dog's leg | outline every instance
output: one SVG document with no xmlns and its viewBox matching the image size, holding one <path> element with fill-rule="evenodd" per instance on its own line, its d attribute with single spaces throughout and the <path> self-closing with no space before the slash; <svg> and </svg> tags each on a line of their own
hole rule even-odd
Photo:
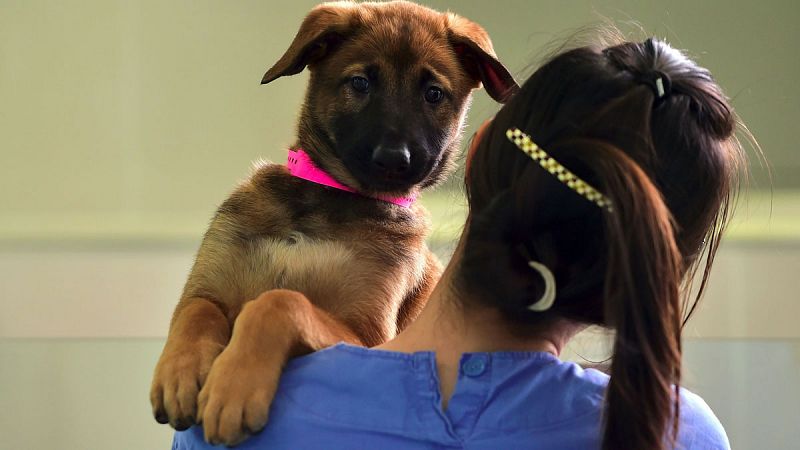
<svg viewBox="0 0 800 450">
<path fill-rule="evenodd" d="M 186 429 L 194 423 L 197 416 L 197 395 L 207 376 L 214 360 L 228 342 L 230 335 L 230 324 L 218 306 L 208 300 L 200 298 L 189 298 L 183 300 L 176 310 L 166 344 L 156 367 L 150 395 L 154 416 L 159 423 L 168 423 L 177 430 Z"/>
<path fill-rule="evenodd" d="M 254 300 L 246 303 L 235 322 L 230 343 L 216 360 L 198 398 L 199 420 L 203 423 L 206 441 L 215 444 L 235 445 L 265 426 L 268 418 L 268 410 L 274 396 L 283 367 L 290 358 L 322 349 L 342 341 L 357 345 L 364 345 L 354 332 L 326 312 L 316 307 L 301 293 L 285 290 L 273 290 L 264 293 Z"/>
</svg>

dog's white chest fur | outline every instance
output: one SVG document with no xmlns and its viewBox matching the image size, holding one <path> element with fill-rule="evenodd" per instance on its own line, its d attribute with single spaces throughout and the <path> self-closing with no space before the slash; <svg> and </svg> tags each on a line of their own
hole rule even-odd
<svg viewBox="0 0 800 450">
<path fill-rule="evenodd" d="M 372 255 L 366 255 L 357 246 L 346 242 L 313 238 L 298 232 L 292 232 L 286 238 L 266 237 L 252 241 L 246 256 L 249 273 L 240 281 L 248 280 L 251 285 L 248 293 L 256 296 L 266 290 L 278 288 L 295 290 L 303 293 L 314 303 L 346 321 L 350 320 L 359 322 L 368 318 L 376 323 L 382 323 L 386 333 L 392 336 L 395 332 L 395 319 L 397 312 L 395 308 L 387 309 L 386 305 L 399 305 L 409 281 L 396 277 L 387 277 L 387 267 Z"/>
<path fill-rule="evenodd" d="M 345 281 L 342 277 L 346 274 L 346 269 L 354 258 L 354 252 L 343 243 L 339 241 L 312 239 L 299 232 L 293 232 L 286 238 L 264 238 L 255 242 L 255 252 L 253 256 L 257 258 L 257 264 L 265 270 L 265 281 L 274 288 L 284 288 L 307 292 L 309 288 L 326 286 L 331 289 Z"/>
</svg>

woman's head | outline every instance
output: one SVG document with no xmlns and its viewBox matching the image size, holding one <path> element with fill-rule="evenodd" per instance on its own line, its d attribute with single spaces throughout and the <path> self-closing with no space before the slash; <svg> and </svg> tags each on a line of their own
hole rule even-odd
<svg viewBox="0 0 800 450">
<path fill-rule="evenodd" d="M 470 213 L 463 253 L 455 280 L 462 290 L 473 293 L 471 300 L 502 310 L 510 321 L 532 326 L 561 318 L 613 327 L 617 332 L 607 402 L 604 448 L 660 448 L 669 418 L 678 413 L 672 387 L 680 378 L 680 331 L 686 306 L 681 302 L 681 286 L 708 248 L 706 276 L 724 226 L 742 155 L 734 135 L 737 120 L 726 98 L 707 71 L 664 43 L 653 39 L 640 43 L 627 42 L 605 48 L 583 47 L 558 54 L 537 70 L 480 134 L 470 151 L 466 182 Z M 505 134 L 511 128 L 519 128 L 554 159 L 603 194 L 613 205 L 613 211 L 607 211 L 569 187 L 521 150 Z M 543 295 L 545 284 L 541 273 L 530 268 L 529 261 L 541 262 L 555 277 L 557 293 L 554 305 L 542 313 L 527 309 Z"/>
</svg>

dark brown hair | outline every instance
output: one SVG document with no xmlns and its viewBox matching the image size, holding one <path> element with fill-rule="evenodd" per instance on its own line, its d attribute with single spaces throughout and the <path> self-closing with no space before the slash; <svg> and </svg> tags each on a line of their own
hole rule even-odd
<svg viewBox="0 0 800 450">
<path fill-rule="evenodd" d="M 676 438 L 679 420 L 678 388 L 681 372 L 681 328 L 700 295 L 691 304 L 682 287 L 704 260 L 702 292 L 727 218 L 743 155 L 734 133 L 738 121 L 724 94 L 707 71 L 662 41 L 650 39 L 642 43 L 625 42 L 607 48 L 588 46 L 562 52 L 541 66 L 496 116 L 470 157 L 466 185 L 470 208 L 464 252 L 455 283 L 479 301 L 503 311 L 509 320 L 529 327 L 559 318 L 612 327 L 616 332 L 604 417 L 603 449 L 659 449 Z M 528 157 L 504 136 L 513 126 L 522 130 L 550 155 L 609 197 L 615 209 L 610 213 L 575 192 Z M 529 259 L 544 263 L 555 275 L 558 293 L 553 307 L 543 313 L 526 309 L 543 294 L 543 279 L 526 264 Z M 666 93 L 659 97 L 656 81 L 661 76 Z"/>
</svg>

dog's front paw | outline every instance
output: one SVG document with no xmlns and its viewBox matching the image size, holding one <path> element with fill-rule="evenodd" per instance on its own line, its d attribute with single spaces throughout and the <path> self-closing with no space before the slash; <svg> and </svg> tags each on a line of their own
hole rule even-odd
<svg viewBox="0 0 800 450">
<path fill-rule="evenodd" d="M 158 422 L 164 424 L 168 423 L 174 428 L 179 431 L 185 430 L 196 422 L 197 412 L 197 399 L 199 391 L 212 365 L 216 352 L 204 352 L 199 349 L 193 348 L 176 349 L 167 347 L 161 356 L 156 368 L 151 388 L 150 397 L 154 416 Z"/>
<path fill-rule="evenodd" d="M 212 444 L 222 444 L 233 446 L 245 440 L 248 436 L 261 430 L 267 423 L 269 408 L 276 391 L 281 371 L 282 364 L 277 361 L 273 363 L 266 359 L 258 360 L 238 354 L 235 349 L 228 347 L 215 361 L 198 398 L 198 419 L 203 425 L 206 441 Z"/>
</svg>

